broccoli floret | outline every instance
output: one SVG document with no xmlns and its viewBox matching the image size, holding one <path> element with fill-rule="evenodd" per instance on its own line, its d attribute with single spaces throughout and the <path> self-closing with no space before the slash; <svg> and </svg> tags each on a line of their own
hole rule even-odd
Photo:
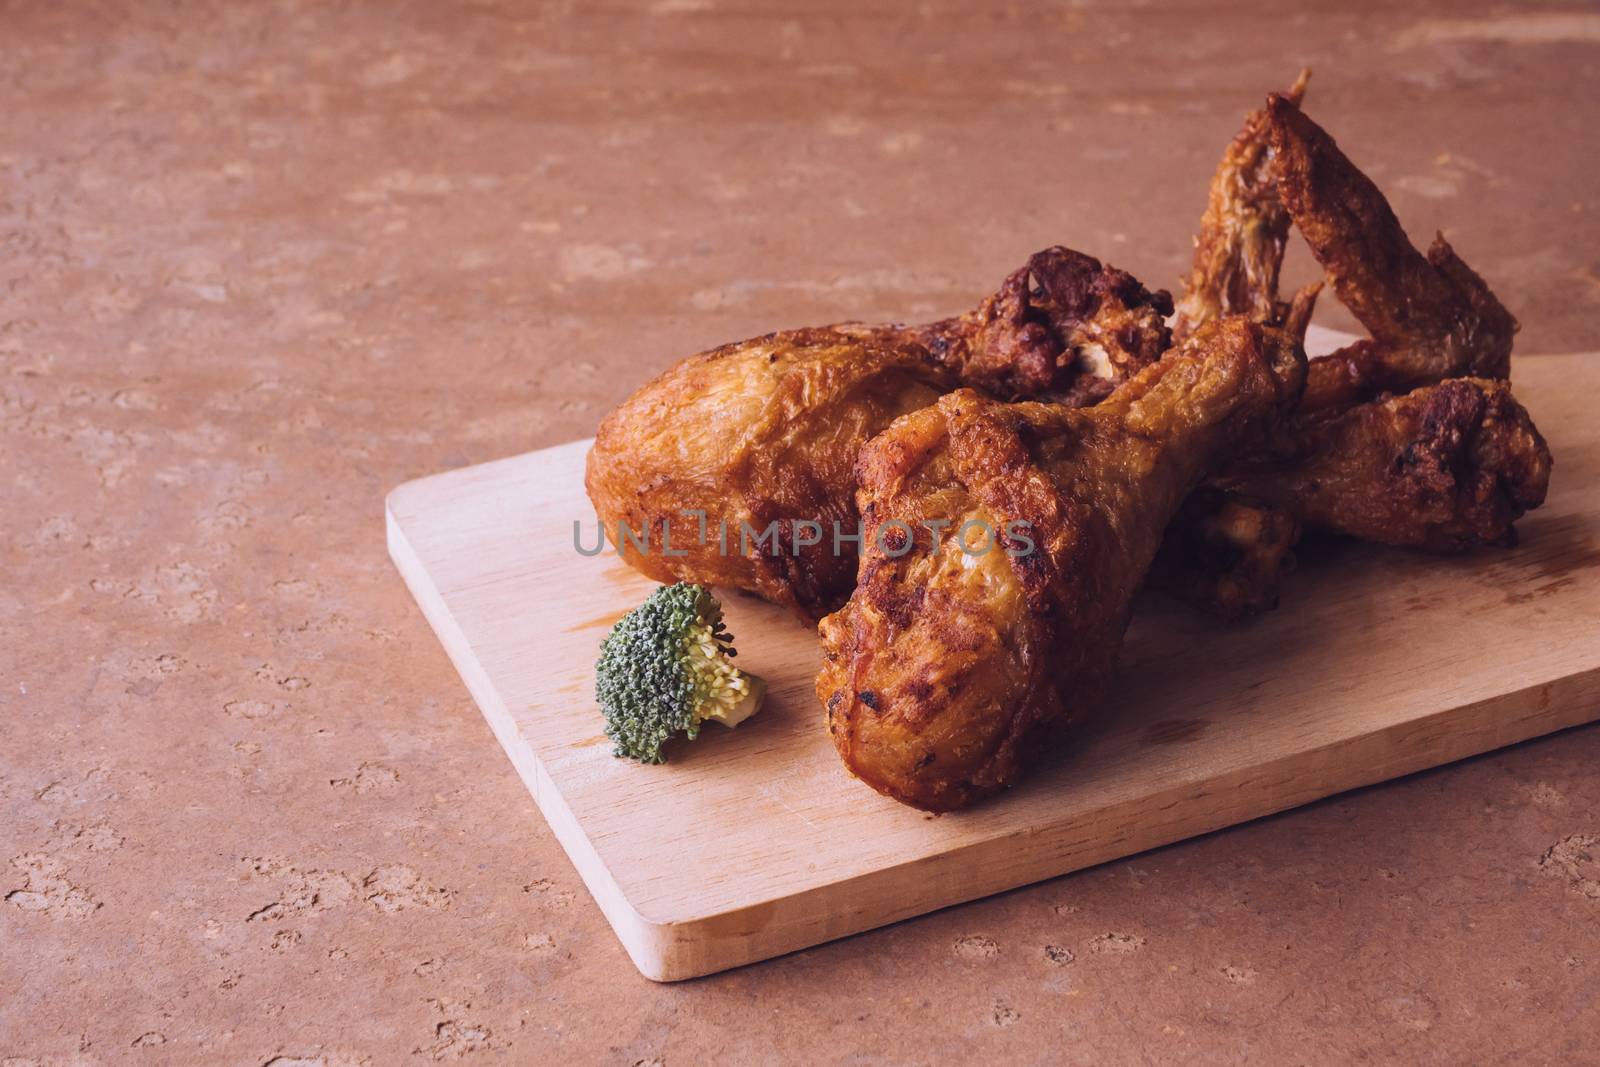
<svg viewBox="0 0 1600 1067">
<path fill-rule="evenodd" d="M 605 733 L 615 744 L 614 755 L 651 763 L 665 763 L 662 744 L 679 733 L 694 740 L 702 722 L 712 718 L 732 728 L 756 712 L 766 692 L 766 682 L 733 666 L 733 639 L 723 625 L 721 604 L 703 585 L 680 583 L 659 588 L 642 604 L 621 618 L 603 641 L 596 669 L 596 695 L 605 719 Z"/>
</svg>

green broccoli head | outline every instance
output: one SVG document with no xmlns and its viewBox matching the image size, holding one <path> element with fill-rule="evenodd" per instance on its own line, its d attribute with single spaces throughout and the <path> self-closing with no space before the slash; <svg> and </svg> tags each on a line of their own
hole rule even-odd
<svg viewBox="0 0 1600 1067">
<path fill-rule="evenodd" d="M 648 763 L 664 763 L 662 745 L 675 735 L 697 738 L 701 723 L 710 718 L 732 727 L 755 713 L 765 693 L 766 683 L 732 665 L 733 639 L 723 625 L 721 604 L 703 585 L 680 583 L 659 588 L 642 604 L 622 617 L 603 641 L 596 669 L 596 695 L 605 719 L 605 733 L 615 744 L 614 754 Z"/>
</svg>

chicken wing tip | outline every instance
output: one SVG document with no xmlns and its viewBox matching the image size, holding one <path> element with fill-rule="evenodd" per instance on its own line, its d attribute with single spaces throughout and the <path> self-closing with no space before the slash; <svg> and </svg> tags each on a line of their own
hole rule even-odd
<svg viewBox="0 0 1600 1067">
<path fill-rule="evenodd" d="M 1312 68 L 1308 66 L 1302 68 L 1290 88 L 1285 95 L 1290 102 L 1297 106 L 1302 102 L 1312 73 Z"/>
</svg>

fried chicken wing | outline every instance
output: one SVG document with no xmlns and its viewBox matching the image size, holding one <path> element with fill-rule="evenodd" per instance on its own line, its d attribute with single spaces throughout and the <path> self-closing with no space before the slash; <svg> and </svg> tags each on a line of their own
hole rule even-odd
<svg viewBox="0 0 1600 1067">
<path fill-rule="evenodd" d="M 1079 721 L 1096 704 L 1112 672 L 1132 603 L 1173 512 L 1217 462 L 1295 404 L 1304 382 L 1305 361 L 1296 341 L 1281 332 L 1233 318 L 1201 326 L 1185 343 L 1092 408 L 1034 403 L 1004 404 L 963 389 L 900 419 L 866 446 L 857 465 L 865 537 L 857 587 L 846 606 L 820 623 L 825 663 L 816 685 L 835 745 L 851 771 L 883 794 L 930 811 L 951 811 L 1013 784 L 1041 753 L 1047 738 Z"/>
<path fill-rule="evenodd" d="M 1273 149 L 1279 196 L 1340 299 L 1371 333 L 1371 339 L 1313 362 L 1304 406 L 1309 410 L 1369 398 L 1381 392 L 1397 392 L 1455 377 L 1506 378 L 1517 323 L 1479 276 L 1462 261 L 1440 234 L 1425 257 L 1412 245 L 1380 189 L 1345 156 L 1331 137 L 1286 96 L 1273 94 L 1266 109 L 1265 131 Z"/>
<path fill-rule="evenodd" d="M 1228 618 L 1274 607 L 1279 583 L 1294 565 L 1293 545 L 1302 524 L 1391 544 L 1446 550 L 1506 541 L 1513 521 L 1544 498 L 1550 464 L 1525 411 L 1503 390 L 1492 390 L 1482 406 L 1465 403 L 1471 389 L 1443 389 L 1437 383 L 1463 375 L 1505 379 L 1516 322 L 1482 281 L 1439 237 L 1425 257 L 1412 246 L 1381 192 L 1299 108 L 1307 74 L 1291 90 L 1250 115 L 1219 165 L 1180 310 L 1179 332 L 1230 308 L 1302 331 L 1316 292 L 1309 286 L 1286 306 L 1277 301 L 1277 278 L 1289 221 L 1304 236 L 1338 296 L 1371 332 L 1371 337 L 1311 362 L 1300 414 L 1285 426 L 1251 478 L 1224 472 L 1176 518 L 1156 572 L 1163 586 Z M 1502 486 L 1493 496 L 1505 506 L 1485 506 L 1466 493 L 1440 490 L 1445 474 L 1422 475 L 1409 458 L 1431 455 L 1441 444 L 1436 422 L 1402 416 L 1402 412 L 1454 412 L 1454 431 L 1469 439 L 1514 438 L 1527 459 L 1504 471 L 1487 468 L 1493 450 L 1454 451 L 1448 477 L 1456 486 Z M 1343 478 L 1326 478 L 1330 442 L 1337 436 Z M 1386 394 L 1416 389 L 1428 392 L 1397 408 Z M 1426 483 L 1438 489 L 1419 513 L 1408 512 Z M 1487 422 L 1473 429 L 1475 411 Z"/>
<path fill-rule="evenodd" d="M 1291 220 L 1280 194 L 1266 107 L 1247 114 L 1243 127 L 1226 149 L 1213 178 L 1208 201 L 1195 242 L 1194 266 L 1184 281 L 1184 295 L 1178 306 L 1173 336 L 1180 341 L 1202 323 L 1236 313 L 1261 323 L 1281 326 L 1302 342 L 1322 283 L 1307 285 L 1287 305 L 1278 300 L 1279 277 Z M 1310 75 L 1309 69 L 1303 70 L 1285 97 L 1297 106 L 1303 98 Z"/>
<path fill-rule="evenodd" d="M 966 315 L 923 326 L 841 326 L 779 332 L 690 357 L 643 387 L 602 421 L 587 462 L 586 487 L 602 525 L 628 563 L 658 581 L 688 580 L 749 590 L 813 622 L 842 603 L 853 587 L 856 567 L 853 464 L 860 446 L 896 418 L 965 383 L 1001 395 L 1048 395 L 1067 403 L 1087 403 L 1159 356 L 1170 336 L 1163 320 L 1172 309 L 1168 293 L 1150 293 L 1130 276 L 1084 254 L 1057 247 L 1036 254 L 995 293 Z"/>
</svg>

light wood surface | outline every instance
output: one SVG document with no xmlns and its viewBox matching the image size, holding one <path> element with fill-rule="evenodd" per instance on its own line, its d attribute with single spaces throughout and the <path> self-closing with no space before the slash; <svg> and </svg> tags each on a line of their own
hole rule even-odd
<svg viewBox="0 0 1600 1067">
<path fill-rule="evenodd" d="M 1124 650 L 1117 694 L 1077 743 L 1011 793 L 962 814 L 932 818 L 881 797 L 846 775 L 825 735 L 811 684 L 819 660 L 814 634 L 778 610 L 745 597 L 724 596 L 742 664 L 772 683 L 766 710 L 734 732 L 710 724 L 696 744 L 676 746 L 664 767 L 613 759 L 591 691 L 596 647 L 615 619 L 654 588 L 610 554 L 584 558 L 572 546 L 575 519 L 592 545 L 595 521 L 580 484 L 586 440 L 425 478 L 396 488 L 387 502 L 390 553 L 512 761 L 638 968 L 651 979 L 676 980 L 734 967 L 1182 839 L 1600 717 L 1600 430 L 1592 413 L 1600 396 L 1600 357 L 1574 355 L 1519 361 L 1515 388 L 1548 437 L 1557 461 L 1548 504 L 1522 521 L 1520 547 L 1447 558 L 1353 544 L 1332 545 L 1306 559 L 1275 614 L 1227 627 L 1152 596 L 1143 598 Z"/>
</svg>

